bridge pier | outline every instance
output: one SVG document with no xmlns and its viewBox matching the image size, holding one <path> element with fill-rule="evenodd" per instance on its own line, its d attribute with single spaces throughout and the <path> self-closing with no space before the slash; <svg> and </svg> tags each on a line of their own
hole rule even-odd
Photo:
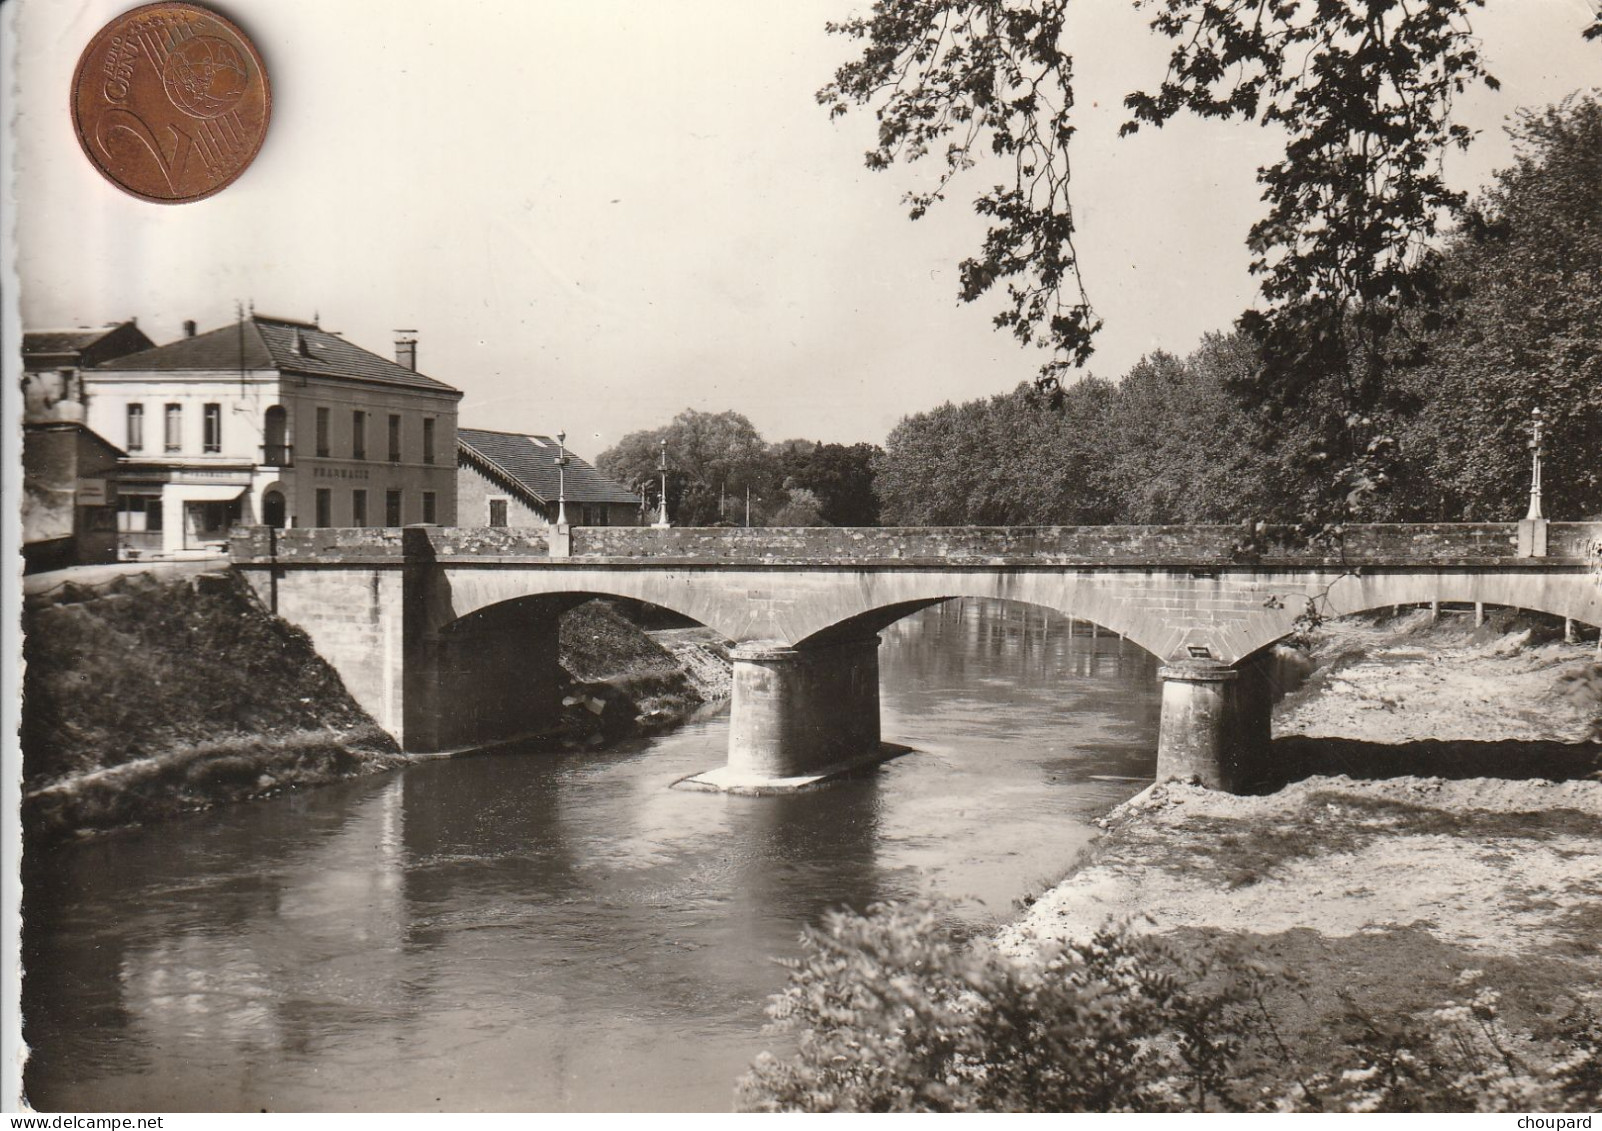
<svg viewBox="0 0 1602 1131">
<path fill-rule="evenodd" d="M 1214 661 L 1190 659 L 1172 661 L 1158 668 L 1163 687 L 1158 743 L 1157 781 L 1176 779 L 1196 782 L 1208 788 L 1243 793 L 1263 783 L 1267 777 L 1272 698 L 1265 654 L 1234 667 Z"/>
<path fill-rule="evenodd" d="M 773 792 L 799 788 L 891 756 L 880 742 L 878 635 L 867 638 L 811 647 L 792 647 L 773 640 L 741 643 L 730 652 L 733 663 L 728 762 L 724 767 L 686 779 L 688 785 L 742 792 Z"/>
</svg>

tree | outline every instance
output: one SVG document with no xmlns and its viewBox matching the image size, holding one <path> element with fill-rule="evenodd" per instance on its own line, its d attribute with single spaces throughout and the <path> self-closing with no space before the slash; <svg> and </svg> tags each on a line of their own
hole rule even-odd
<svg viewBox="0 0 1602 1131">
<path fill-rule="evenodd" d="M 949 404 L 903 419 L 890 434 L 878 464 L 876 486 L 887 522 L 902 525 L 944 525 L 1075 524 L 1113 521 L 1113 511 L 1102 488 L 1105 457 L 1100 444 L 1113 398 L 1112 387 L 1103 382 L 1088 380 L 1048 395 L 1025 383 L 1012 392 L 960 405 Z"/>
<path fill-rule="evenodd" d="M 882 450 L 876 445 L 861 443 L 849 445 L 792 440 L 775 445 L 785 485 L 807 489 L 817 497 L 819 517 L 830 526 L 871 526 L 879 523 L 879 503 L 874 491 L 874 463 Z"/>
<path fill-rule="evenodd" d="M 782 527 L 816 527 L 833 525 L 824 519 L 822 513 L 822 501 L 814 492 L 804 487 L 792 486 L 784 489 L 784 501 L 766 518 L 766 525 Z"/>
<path fill-rule="evenodd" d="M 1530 410 L 1541 407 L 1548 425 L 1544 493 L 1548 516 L 1574 518 L 1602 512 L 1602 316 L 1602 102 L 1595 95 L 1520 116 L 1511 131 L 1518 145 L 1518 160 L 1475 202 L 1466 225 L 1449 245 L 1440 269 L 1450 295 L 1441 327 L 1427 340 L 1420 363 L 1402 374 L 1421 407 L 1399 437 L 1411 482 L 1395 507 L 1399 516 L 1441 519 L 1513 519 L 1524 514 L 1529 480 Z"/>
<path fill-rule="evenodd" d="M 1167 75 L 1154 91 L 1129 94 L 1126 134 L 1184 113 L 1255 121 L 1284 131 L 1284 159 L 1258 171 L 1268 212 L 1247 235 L 1265 306 L 1242 316 L 1241 327 L 1259 346 L 1258 364 L 1239 389 L 1261 408 L 1265 426 L 1280 426 L 1321 489 L 1301 502 L 1309 515 L 1339 516 L 1383 482 L 1391 450 L 1383 419 L 1392 409 L 1384 379 L 1392 332 L 1406 310 L 1434 300 L 1433 276 L 1421 256 L 1444 216 L 1464 202 L 1439 173 L 1445 152 L 1470 143 L 1472 132 L 1452 120 L 1453 100 L 1473 83 L 1497 84 L 1482 61 L 1469 16 L 1484 0 L 1134 0 L 1152 14 L 1151 27 L 1174 41 Z M 1005 281 L 1009 300 L 994 322 L 1051 353 L 1038 380 L 1048 388 L 1089 358 L 1098 327 L 1074 253 L 1069 161 L 1074 98 L 1072 57 L 1064 45 L 1065 0 L 877 0 L 870 16 L 828 26 L 863 47 L 817 95 L 836 117 L 856 106 L 874 107 L 879 135 L 866 164 L 878 170 L 940 152 L 943 167 L 934 187 L 906 195 L 912 218 L 921 217 L 963 172 L 999 159 L 1002 182 L 974 197 L 974 208 L 992 221 L 980 254 L 961 263 L 961 299 L 972 302 Z M 1601 17 L 1584 30 L 1588 39 L 1602 38 Z"/>
<path fill-rule="evenodd" d="M 680 525 L 710 525 L 720 520 L 728 508 L 739 505 L 741 515 L 747 489 L 760 499 L 776 496 L 779 482 L 776 460 L 750 421 L 738 412 L 709 413 L 691 409 L 682 412 L 666 427 L 630 433 L 596 459 L 600 471 L 625 484 L 647 486 L 660 481 L 659 464 L 665 439 L 668 468 L 668 497 L 671 520 Z"/>
<path fill-rule="evenodd" d="M 1269 509 L 1270 460 L 1254 446 L 1255 431 L 1251 417 L 1228 389 L 1251 372 L 1257 358 L 1253 345 L 1241 335 L 1212 334 L 1191 356 L 1183 360 L 1161 351 L 1141 360 L 1118 384 L 1107 437 L 1108 479 L 1118 522 L 1136 524 L 1231 522 L 1264 515 Z"/>
</svg>

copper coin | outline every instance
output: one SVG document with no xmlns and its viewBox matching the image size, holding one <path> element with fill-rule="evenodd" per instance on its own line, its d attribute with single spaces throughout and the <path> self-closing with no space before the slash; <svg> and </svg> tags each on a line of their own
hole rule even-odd
<svg viewBox="0 0 1602 1131">
<path fill-rule="evenodd" d="M 272 102 L 265 68 L 253 44 L 233 23 L 202 7 L 190 3 L 159 2 L 132 9 L 108 23 L 88 44 L 78 64 L 73 81 L 72 112 L 78 138 L 91 163 L 110 181 L 138 198 L 159 203 L 186 203 L 218 193 L 242 174 L 263 144 Z"/>
</svg>

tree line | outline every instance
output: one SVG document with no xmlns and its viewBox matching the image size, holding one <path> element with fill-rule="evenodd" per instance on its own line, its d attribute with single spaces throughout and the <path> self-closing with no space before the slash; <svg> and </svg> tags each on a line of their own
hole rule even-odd
<svg viewBox="0 0 1602 1131">
<path fill-rule="evenodd" d="M 1267 344 L 1247 327 L 1210 336 L 1185 358 L 1162 352 L 1146 356 L 1116 383 L 1089 378 L 1057 391 L 1026 383 L 1009 393 L 909 416 L 888 436 L 876 483 L 887 522 L 906 524 L 1233 522 L 1252 518 L 1303 523 L 1336 514 L 1371 521 L 1509 520 L 1523 516 L 1529 487 L 1531 411 L 1541 408 L 1546 423 L 1544 503 L 1547 517 L 1576 519 L 1602 512 L 1602 102 L 1594 94 L 1521 116 L 1513 129 L 1518 157 L 1467 209 L 1464 221 L 1426 265 L 1433 301 L 1402 310 L 1378 361 L 1383 391 L 1360 416 L 1319 385 L 1288 398 L 1262 384 Z"/>
<path fill-rule="evenodd" d="M 1057 388 L 1026 381 L 1010 392 L 908 415 L 891 431 L 882 450 L 866 444 L 765 443 L 743 415 L 685 412 L 666 428 L 631 434 L 598 461 L 616 479 L 653 489 L 662 438 L 668 440 L 670 510 L 677 524 L 744 523 L 746 490 L 753 499 L 751 522 L 791 525 L 1144 524 L 1249 521 L 1318 522 L 1335 515 L 1369 521 L 1506 521 L 1523 516 L 1529 485 L 1531 412 L 1540 407 L 1546 422 L 1545 507 L 1548 517 L 1574 519 L 1602 513 L 1602 99 L 1588 94 L 1519 118 L 1513 128 L 1517 159 L 1468 205 L 1456 230 L 1414 270 L 1430 300 L 1399 308 L 1375 364 L 1379 391 L 1360 412 L 1324 382 L 1307 383 L 1288 396 L 1284 383 L 1263 381 L 1272 344 L 1249 323 L 1208 336 L 1186 357 L 1158 350 L 1114 381 L 1090 377 Z"/>
<path fill-rule="evenodd" d="M 1437 321 L 1466 313 L 1432 250 L 1446 222 L 1475 220 L 1466 195 L 1445 183 L 1446 155 L 1469 147 L 1478 132 L 1456 119 L 1456 105 L 1471 86 L 1499 86 L 1472 21 L 1488 0 L 1133 0 L 1155 33 L 1173 44 L 1164 76 L 1132 74 L 1120 135 L 1159 128 L 1182 116 L 1255 123 L 1273 128 L 1284 148 L 1256 173 L 1265 209 L 1246 235 L 1251 271 L 1261 282 L 1258 302 L 1235 321 L 1256 353 L 1249 377 L 1238 383 L 1260 433 L 1282 453 L 1293 481 L 1278 484 L 1268 501 L 1321 529 L 1339 525 L 1400 477 L 1398 424 L 1411 424 L 1421 389 L 1406 365 Z M 1050 392 L 1088 364 L 1100 326 L 1076 252 L 1070 150 L 1081 132 L 1068 0 L 876 0 L 869 13 L 829 24 L 855 51 L 816 96 L 833 118 L 871 109 L 874 127 L 864 161 L 870 170 L 936 168 L 902 198 L 915 221 L 970 180 L 970 201 L 988 227 L 980 248 L 959 264 L 960 299 L 970 302 L 1005 293 L 994 326 L 1047 355 L 1035 385 Z M 1587 40 L 1602 42 L 1602 10 L 1572 13 L 1572 27 Z M 1437 510 L 1471 505 L 1455 485 L 1424 493 Z M 1459 265 L 1484 279 L 1471 250 L 1460 249 Z M 1503 488 L 1483 466 L 1477 482 L 1495 492 Z"/>
<path fill-rule="evenodd" d="M 653 512 L 661 505 L 664 461 L 669 516 L 676 525 L 872 526 L 880 522 L 878 499 L 873 490 L 874 462 L 881 452 L 877 445 L 826 443 L 795 439 L 772 443 L 765 441 L 746 416 L 734 411 L 714 413 L 688 409 L 664 427 L 633 432 L 598 457 L 595 465 L 604 473 L 640 492 Z"/>
</svg>

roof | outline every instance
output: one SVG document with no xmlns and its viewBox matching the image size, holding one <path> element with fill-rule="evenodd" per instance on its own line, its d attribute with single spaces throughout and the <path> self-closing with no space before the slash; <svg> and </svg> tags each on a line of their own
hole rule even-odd
<svg viewBox="0 0 1602 1131">
<path fill-rule="evenodd" d="M 50 358 L 50 363 L 72 362 L 93 365 L 112 357 L 150 348 L 154 344 L 131 320 L 98 327 L 82 327 L 25 331 L 23 337 L 23 355 L 25 362 L 41 363 Z"/>
<path fill-rule="evenodd" d="M 25 421 L 23 425 L 25 433 L 66 432 L 75 432 L 83 439 L 101 448 L 106 454 L 119 459 L 127 456 L 125 451 L 79 421 L 52 419 L 54 420 Z"/>
<path fill-rule="evenodd" d="M 311 323 L 254 314 L 241 322 L 122 357 L 96 368 L 113 371 L 174 372 L 193 370 L 254 370 L 273 369 L 300 374 L 338 378 L 461 395 L 455 388 L 355 345 Z"/>
<path fill-rule="evenodd" d="M 24 333 L 23 354 L 45 353 L 50 354 L 78 352 L 109 332 L 111 328 L 28 331 Z"/>
<path fill-rule="evenodd" d="M 561 450 L 557 441 L 550 436 L 527 435 L 476 429 L 457 428 L 458 445 L 463 458 L 541 504 L 557 502 L 559 488 L 557 460 Z M 563 491 L 566 501 L 580 503 L 618 503 L 638 506 L 640 497 L 601 473 L 569 450 Z"/>
</svg>

